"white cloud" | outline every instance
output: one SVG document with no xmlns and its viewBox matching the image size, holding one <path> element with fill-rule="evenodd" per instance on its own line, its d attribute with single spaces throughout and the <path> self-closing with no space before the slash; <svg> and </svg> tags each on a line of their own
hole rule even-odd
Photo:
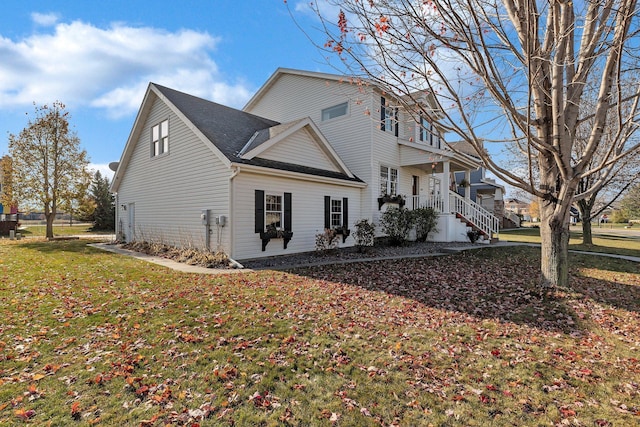
<svg viewBox="0 0 640 427">
<path fill-rule="evenodd" d="M 107 28 L 101 28 L 79 21 L 68 23 L 56 23 L 54 27 L 16 41 L 0 37 L 0 62 L 4 64 L 0 71 L 0 108 L 42 104 L 59 100 L 69 107 L 88 106 L 105 109 L 114 117 L 135 113 L 139 106 L 147 84 L 151 81 L 238 107 L 250 98 L 250 90 L 241 82 L 229 82 L 219 71 L 210 54 L 220 40 L 204 32 L 185 30 L 172 32 L 150 27 L 135 27 L 116 23 Z M 54 23 L 55 15 L 33 14 L 33 20 L 39 23 Z"/>
<path fill-rule="evenodd" d="M 87 168 L 87 170 L 91 171 L 92 175 L 96 173 L 95 172 L 99 171 L 103 177 L 108 177 L 110 181 L 111 181 L 115 173 L 115 172 L 110 169 L 108 164 L 94 163 L 90 163 Z"/>
<path fill-rule="evenodd" d="M 51 26 L 57 23 L 60 18 L 58 14 L 54 13 L 38 13 L 36 12 L 31 14 L 32 20 L 37 24 L 43 26 Z"/>
</svg>

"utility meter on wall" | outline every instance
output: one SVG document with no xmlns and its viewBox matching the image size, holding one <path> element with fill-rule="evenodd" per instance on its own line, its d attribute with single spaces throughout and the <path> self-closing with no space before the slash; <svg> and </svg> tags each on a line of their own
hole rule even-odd
<svg viewBox="0 0 640 427">
<path fill-rule="evenodd" d="M 203 209 L 200 216 L 201 217 L 202 225 L 209 225 L 209 210 L 205 209 Z"/>
</svg>

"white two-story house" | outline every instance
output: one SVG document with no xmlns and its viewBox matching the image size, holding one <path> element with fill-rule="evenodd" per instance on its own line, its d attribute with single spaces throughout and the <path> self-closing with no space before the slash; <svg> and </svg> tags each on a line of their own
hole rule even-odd
<svg viewBox="0 0 640 427">
<path fill-rule="evenodd" d="M 498 232 L 498 220 L 478 204 L 471 201 L 469 189 L 463 197 L 457 195 L 454 173 L 461 173 L 470 182 L 471 172 L 479 167 L 478 159 L 465 153 L 457 154 L 449 148 L 436 125 L 406 110 L 397 98 L 364 80 L 329 74 L 288 69 L 278 69 L 245 106 L 244 111 L 278 121 L 286 121 L 302 117 L 311 118 L 352 172 L 369 185 L 362 192 L 360 211 L 376 222 L 384 208 L 380 199 L 384 196 L 404 195 L 407 209 L 423 206 L 435 207 L 440 213 L 438 231 L 429 238 L 436 241 L 465 241 L 467 237 L 467 226 L 471 223 L 489 237 Z M 461 216 L 466 219 L 461 227 Z"/>
<path fill-rule="evenodd" d="M 223 251 L 236 260 L 311 251 L 315 249 L 315 236 L 327 227 L 343 231 L 342 247 L 355 244 L 348 232 L 359 219 L 368 218 L 376 223 L 384 209 L 401 204 L 410 209 L 420 206 L 432 206 L 439 212 L 438 231 L 429 238 L 438 241 L 466 241 L 468 226 L 478 228 L 489 238 L 498 232 L 498 220 L 470 200 L 468 192 L 463 197 L 455 192 L 454 172 L 463 171 L 467 175 L 479 165 L 474 157 L 450 151 L 434 124 L 412 118 L 394 97 L 363 81 L 353 81 L 334 75 L 279 68 L 241 111 L 227 107 L 152 83 L 148 88 L 113 179 L 112 190 L 117 196 L 117 232 L 120 239 L 156 241 L 178 246 L 191 246 Z"/>
</svg>

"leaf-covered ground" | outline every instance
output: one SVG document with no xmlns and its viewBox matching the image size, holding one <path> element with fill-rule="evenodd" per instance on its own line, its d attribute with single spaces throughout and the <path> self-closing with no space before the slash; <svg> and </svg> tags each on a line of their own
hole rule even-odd
<svg viewBox="0 0 640 427">
<path fill-rule="evenodd" d="M 572 288 L 545 295 L 535 288 L 539 259 L 535 249 L 490 249 L 462 255 L 395 261 L 379 261 L 291 271 L 211 276 L 177 273 L 155 265 L 86 247 L 84 242 L 0 242 L 0 425 L 105 426 L 322 425 L 407 425 L 573 425 L 584 426 L 637 425 L 640 421 L 640 276 L 637 263 L 608 260 L 605 266 L 593 262 L 594 257 L 572 256 Z"/>
</svg>

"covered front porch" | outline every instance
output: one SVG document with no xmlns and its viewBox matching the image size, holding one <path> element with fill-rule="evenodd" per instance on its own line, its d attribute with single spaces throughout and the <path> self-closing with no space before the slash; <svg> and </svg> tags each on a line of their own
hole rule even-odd
<svg viewBox="0 0 640 427">
<path fill-rule="evenodd" d="M 449 150 L 425 150 L 416 143 L 401 144 L 401 166 L 415 172 L 420 171 L 419 175 L 413 175 L 412 189 L 411 194 L 407 196 L 406 208 L 413 210 L 422 207 L 430 207 L 439 212 L 438 231 L 432 234 L 431 240 L 438 241 L 466 241 L 469 229 L 478 231 L 487 242 L 498 237 L 500 220 L 480 205 L 470 199 L 470 179 L 471 171 L 479 168 L 479 161 L 471 156 L 455 153 Z M 456 191 L 455 172 L 464 172 L 463 196 Z"/>
</svg>

